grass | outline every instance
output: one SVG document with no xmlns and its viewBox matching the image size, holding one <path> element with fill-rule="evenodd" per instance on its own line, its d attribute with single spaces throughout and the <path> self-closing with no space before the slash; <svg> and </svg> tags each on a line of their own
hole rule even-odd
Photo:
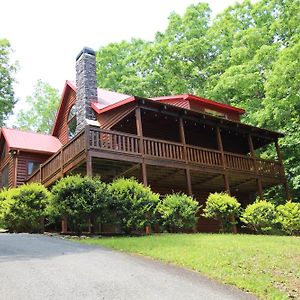
<svg viewBox="0 0 300 300">
<path fill-rule="evenodd" d="M 121 237 L 90 239 L 80 240 L 84 243 L 104 246 L 122 251 L 133 253 L 149 257 L 190 269 L 195 270 L 209 277 L 224 283 L 236 286 L 241 289 L 252 293 L 263 299 L 300 299 L 300 237 L 245 235 L 217 234 L 162 234 L 139 237 Z"/>
</svg>

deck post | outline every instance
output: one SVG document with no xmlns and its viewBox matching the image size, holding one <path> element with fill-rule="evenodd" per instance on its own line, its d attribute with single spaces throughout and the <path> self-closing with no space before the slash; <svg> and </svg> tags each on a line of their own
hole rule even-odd
<svg viewBox="0 0 300 300">
<path fill-rule="evenodd" d="M 260 177 L 257 163 L 256 156 L 253 144 L 253 142 L 251 134 L 249 134 L 248 137 L 248 143 L 251 156 L 251 157 L 253 160 L 255 171 L 257 176 L 256 180 L 257 184 L 259 198 L 263 200 L 264 198 L 263 193 L 263 189 L 261 177 Z"/>
<path fill-rule="evenodd" d="M 86 154 L 86 175 L 88 176 L 92 176 L 92 158 L 90 154 L 90 126 L 88 125 L 86 125 L 85 130 L 85 136 L 86 150 L 85 148 Z"/>
<path fill-rule="evenodd" d="M 275 140 L 275 146 L 278 159 L 278 161 L 281 165 L 282 169 L 282 175 L 286 175 L 285 174 L 283 163 L 282 155 L 279 147 L 278 140 Z M 291 195 L 290 190 L 286 179 L 283 185 L 285 190 L 285 191 L 288 202 L 289 201 L 291 200 Z"/>
<path fill-rule="evenodd" d="M 180 141 L 183 145 L 183 157 L 186 163 L 186 165 L 188 164 L 187 157 L 186 141 L 184 127 L 183 119 L 180 115 L 179 120 L 179 131 Z M 189 196 L 192 196 L 193 194 L 192 187 L 192 183 L 191 179 L 190 170 L 187 166 L 185 169 L 186 182 L 187 186 L 187 192 Z"/>
<path fill-rule="evenodd" d="M 67 233 L 68 230 L 67 229 L 68 225 L 67 227 L 67 218 L 68 217 L 64 216 L 61 222 L 61 228 L 62 226 L 61 233 L 63 234 Z"/>
<path fill-rule="evenodd" d="M 216 126 L 216 130 L 217 140 L 218 149 L 221 153 L 221 159 L 224 171 L 223 178 L 224 182 L 225 190 L 229 195 L 231 194 L 230 189 L 229 181 L 228 176 L 226 169 L 226 163 L 225 158 L 224 151 L 221 134 L 219 126 Z"/>
<path fill-rule="evenodd" d="M 218 149 L 221 153 L 221 159 L 224 171 L 223 177 L 225 189 L 228 195 L 231 195 L 229 180 L 226 168 L 226 163 L 225 158 L 223 145 L 220 128 L 219 126 L 216 126 L 216 131 L 217 139 Z M 236 224 L 233 224 L 232 227 L 232 233 L 236 234 L 237 232 L 237 228 Z M 235 219 L 233 215 L 232 218 L 231 222 L 235 223 Z"/>
<path fill-rule="evenodd" d="M 139 106 L 135 108 L 136 122 L 137 135 L 139 136 L 140 146 L 140 150 L 142 157 L 141 169 L 142 177 L 143 184 L 146 186 L 148 185 L 147 176 L 147 172 L 146 165 L 144 161 L 144 151 L 143 132 L 141 115 L 141 110 Z"/>
</svg>

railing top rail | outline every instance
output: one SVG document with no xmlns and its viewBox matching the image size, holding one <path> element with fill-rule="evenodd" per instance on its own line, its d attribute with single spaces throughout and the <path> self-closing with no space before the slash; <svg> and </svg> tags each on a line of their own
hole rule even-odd
<svg viewBox="0 0 300 300">
<path fill-rule="evenodd" d="M 212 152 L 215 153 L 221 154 L 221 151 L 213 149 L 206 148 L 192 145 L 188 144 L 186 144 L 186 146 L 187 148 L 199 150 Z"/>
<path fill-rule="evenodd" d="M 171 141 L 158 139 L 151 138 L 145 137 L 144 140 L 147 141 L 159 142 L 160 143 L 173 145 L 182 147 L 185 146 L 181 143 Z"/>
<path fill-rule="evenodd" d="M 252 160 L 254 160 L 254 158 L 250 156 L 240 154 L 229 152 L 224 152 L 225 155 L 228 155 L 242 158 Z"/>
<path fill-rule="evenodd" d="M 94 126 L 91 126 L 90 129 L 90 131 L 95 131 L 103 133 L 111 134 L 115 134 L 129 137 L 138 138 L 140 138 L 137 135 L 123 132 L 119 131 L 110 130 L 106 129 L 102 129 L 98 127 Z"/>
</svg>

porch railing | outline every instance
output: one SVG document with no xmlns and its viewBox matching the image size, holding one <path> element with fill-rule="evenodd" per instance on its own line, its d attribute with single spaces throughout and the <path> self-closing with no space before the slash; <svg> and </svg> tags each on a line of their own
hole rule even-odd
<svg viewBox="0 0 300 300">
<path fill-rule="evenodd" d="M 214 150 L 200 147 L 145 137 L 141 138 L 136 135 L 120 132 L 101 129 L 97 127 L 87 127 L 87 130 L 83 131 L 63 147 L 41 166 L 27 181 L 30 182 L 48 182 L 56 176 L 62 176 L 66 169 L 71 169 L 73 163 L 77 157 L 89 149 L 96 151 L 104 151 L 115 152 L 146 158 L 154 158 L 158 160 L 169 160 L 191 164 L 215 168 L 223 168 L 231 170 L 254 173 L 259 175 L 280 176 L 284 175 L 282 166 L 280 162 L 253 158 L 248 156 L 225 152 L 223 158 L 221 151 Z M 143 154 L 141 147 L 143 145 Z"/>
</svg>

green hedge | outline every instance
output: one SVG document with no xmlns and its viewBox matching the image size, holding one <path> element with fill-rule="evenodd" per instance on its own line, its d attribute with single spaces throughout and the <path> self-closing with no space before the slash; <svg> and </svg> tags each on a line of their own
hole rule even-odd
<svg viewBox="0 0 300 300">
<path fill-rule="evenodd" d="M 279 205 L 276 209 L 277 221 L 280 225 L 281 226 L 281 230 L 289 235 L 295 235 L 300 234 L 300 203 L 287 202 L 287 203 L 283 205 Z"/>
<path fill-rule="evenodd" d="M 73 176 L 68 176 L 58 181 L 53 187 L 51 191 L 53 196 L 49 210 L 49 214 L 54 218 L 58 216 L 61 218 L 65 216 L 68 218 L 68 223 L 72 230 L 80 234 L 85 226 L 91 221 L 92 228 L 98 221 L 106 221 L 108 213 L 107 211 L 108 203 L 111 197 L 107 185 L 98 178 L 94 178 L 86 176 L 82 177 L 78 174 Z"/>
<path fill-rule="evenodd" d="M 163 228 L 171 232 L 179 232 L 191 229 L 195 227 L 198 218 L 195 216 L 200 208 L 198 202 L 191 197 L 185 194 L 181 193 L 173 193 L 165 196 L 159 204 L 158 203 L 157 209 Z"/>
<path fill-rule="evenodd" d="M 231 232 L 232 228 L 236 223 L 235 218 L 239 216 L 240 212 L 240 203 L 236 199 L 236 198 L 231 196 L 226 193 L 211 193 L 207 199 L 205 208 L 203 210 L 203 216 L 207 218 L 211 218 L 219 221 L 220 225 L 220 232 Z"/>
<path fill-rule="evenodd" d="M 119 225 L 125 233 L 129 233 L 142 230 L 147 226 L 153 226 L 157 221 L 156 208 L 159 202 L 159 194 L 153 192 L 150 187 L 146 187 L 142 184 L 131 178 L 131 179 L 120 178 L 112 182 L 109 186 L 109 190 L 111 194 L 111 199 L 109 203 L 109 209 L 111 213 L 111 218 L 114 223 Z"/>
<path fill-rule="evenodd" d="M 265 200 L 258 200 L 252 204 L 248 205 L 244 211 L 241 217 L 241 221 L 245 223 L 247 227 L 256 232 L 261 234 L 264 233 L 271 233 L 275 231 L 277 222 L 276 215 L 276 209 L 274 204 Z"/>
<path fill-rule="evenodd" d="M 21 187 L 7 190 L 3 190 L 0 194 L 0 224 L 11 232 L 39 232 L 43 230 L 44 222 L 43 220 L 46 215 L 46 208 L 49 204 L 52 195 L 49 192 L 43 185 L 36 183 L 22 185 Z"/>
</svg>

